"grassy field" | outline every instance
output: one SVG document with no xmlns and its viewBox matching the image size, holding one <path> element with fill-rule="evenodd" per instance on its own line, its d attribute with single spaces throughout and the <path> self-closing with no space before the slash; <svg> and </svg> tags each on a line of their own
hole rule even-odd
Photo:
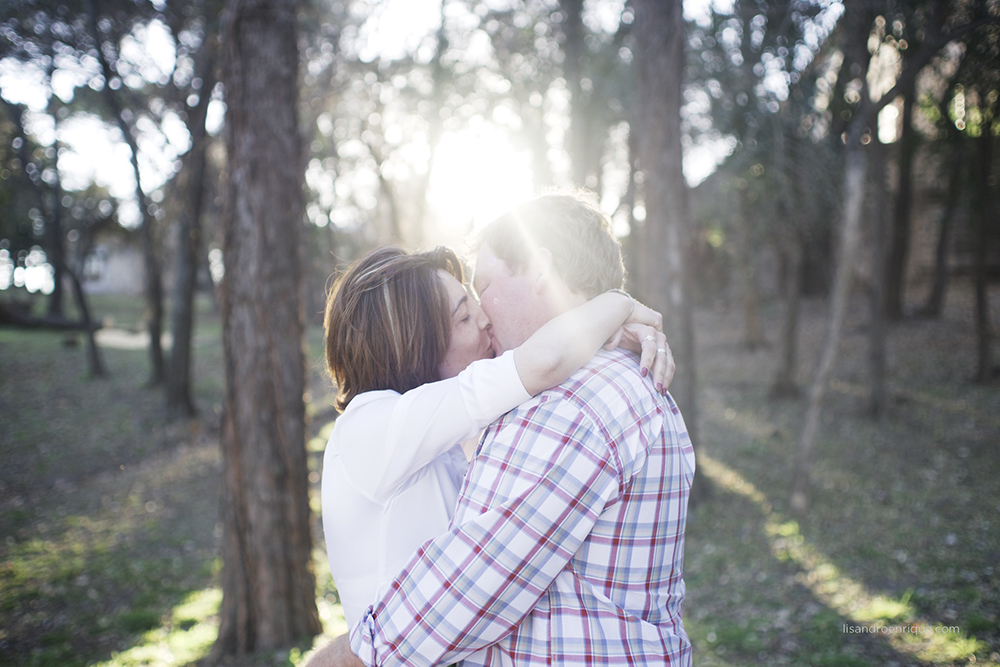
<svg viewBox="0 0 1000 667">
<path fill-rule="evenodd" d="M 882 423 L 866 417 L 866 342 L 862 312 L 849 322 L 828 399 L 815 458 L 813 506 L 807 517 L 793 518 L 787 510 L 790 467 L 804 401 L 771 401 L 766 397 L 778 350 L 745 351 L 740 344 L 740 321 L 734 313 L 705 310 L 697 315 L 701 396 L 699 473 L 712 483 L 713 497 L 691 510 L 687 541 L 685 622 L 696 649 L 695 665 L 1000 665 L 1000 388 L 970 384 L 974 364 L 970 306 L 966 294 L 951 293 L 947 315 L 940 321 L 905 321 L 890 335 L 890 408 Z M 138 327 L 142 305 L 132 299 L 98 298 L 93 308 L 112 328 L 102 333 L 101 345 L 111 376 L 104 380 L 88 380 L 82 342 L 64 334 L 0 330 L 0 665 L 188 665 L 205 656 L 215 635 L 218 586 L 219 416 L 223 384 L 218 318 L 208 301 L 201 303 L 195 344 L 197 421 L 167 423 L 161 391 L 144 387 L 149 368 Z M 320 458 L 333 414 L 331 389 L 321 372 L 319 331 L 309 332 L 311 481 L 318 483 Z M 329 636 L 345 630 L 343 621 L 316 523 L 317 598 Z M 807 378 L 818 348 L 825 311 L 821 303 L 805 304 L 801 379 Z M 763 311 L 771 341 L 776 341 L 781 308 L 774 304 Z M 259 657 L 258 664 L 298 664 L 301 651 Z"/>
</svg>

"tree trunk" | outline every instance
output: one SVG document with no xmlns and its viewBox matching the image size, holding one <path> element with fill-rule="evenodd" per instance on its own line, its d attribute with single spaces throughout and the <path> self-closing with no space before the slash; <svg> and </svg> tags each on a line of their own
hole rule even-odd
<svg viewBox="0 0 1000 667">
<path fill-rule="evenodd" d="M 565 57 L 563 69 L 567 87 L 570 93 L 570 126 L 567 135 L 567 148 L 571 161 L 573 184 L 578 187 L 588 186 L 587 179 L 592 173 L 591 169 L 589 144 L 591 139 L 587 121 L 588 117 L 588 96 L 584 93 L 582 83 L 585 65 L 583 59 L 587 49 L 584 38 L 585 30 L 582 17 L 584 0 L 559 0 L 564 14 L 563 25 L 563 49 Z"/>
<path fill-rule="evenodd" d="M 644 296 L 655 307 L 668 315 L 667 320 L 678 324 L 675 352 L 678 363 L 676 393 L 692 442 L 697 443 L 698 413 L 694 330 L 686 257 L 690 256 L 688 194 L 682 168 L 681 124 L 680 117 L 684 63 L 684 25 L 681 0 L 640 0 L 634 3 L 638 100 L 638 161 L 644 175 L 643 191 L 646 211 L 643 264 L 648 272 L 651 291 Z M 691 502 L 697 502 L 705 492 L 704 484 L 696 482 L 691 494 Z"/>
<path fill-rule="evenodd" d="M 47 254 L 51 256 L 57 255 L 62 258 L 66 257 L 64 237 L 62 228 L 61 203 L 62 196 L 60 180 L 58 176 L 58 139 L 54 144 L 56 152 L 54 160 L 56 171 L 56 182 L 53 188 L 52 201 L 50 208 L 50 214 L 46 216 L 45 235 L 47 250 Z M 52 317 L 62 317 L 64 313 L 64 293 L 63 282 L 67 278 L 64 262 L 53 261 L 53 291 L 49 297 L 48 310 L 48 315 Z M 50 113 L 54 124 L 58 126 L 58 116 L 54 113 Z"/>
<path fill-rule="evenodd" d="M 185 203 L 177 224 L 177 244 L 176 271 L 171 328 L 173 341 L 167 374 L 166 397 L 168 412 L 174 417 L 191 417 L 197 414 L 191 391 L 192 337 L 195 310 L 194 303 L 201 245 L 201 226 L 200 221 L 205 192 L 206 152 L 208 140 L 205 122 L 208 106 L 215 83 L 215 59 L 213 37 L 207 35 L 202 62 L 198 73 L 203 83 L 197 105 L 189 113 L 188 129 L 191 139 L 191 146 L 186 158 L 184 179 Z"/>
<path fill-rule="evenodd" d="M 886 404 L 886 323 L 885 299 L 886 285 L 890 277 L 886 269 L 885 208 L 885 174 L 887 146 L 881 145 L 877 140 L 872 143 L 873 161 L 873 181 L 871 225 L 872 242 L 871 247 L 872 258 L 870 296 L 871 318 L 869 333 L 869 355 L 870 377 L 869 411 L 876 420 L 880 420 L 884 415 Z"/>
<path fill-rule="evenodd" d="M 786 131 L 780 119 L 776 117 L 772 119 L 774 128 L 773 155 L 774 173 L 778 181 L 777 198 L 777 246 L 783 269 L 783 288 L 786 306 L 781 335 L 781 353 L 778 368 L 770 392 L 771 398 L 787 398 L 796 397 L 801 393 L 796 381 L 799 310 L 802 287 L 802 266 L 803 242 L 797 218 L 795 197 L 797 174 L 788 164 L 788 152 L 786 144 Z"/>
<path fill-rule="evenodd" d="M 95 334 L 96 327 L 93 322 L 88 303 L 79 278 L 75 271 L 69 269 L 64 261 L 59 262 L 63 269 L 63 274 L 69 277 L 73 290 L 73 294 L 77 307 L 80 312 L 80 318 L 84 328 L 87 341 L 87 353 L 89 373 L 91 377 L 106 377 L 107 373 L 98 347 L 96 343 Z"/>
<path fill-rule="evenodd" d="M 845 204 L 841 241 L 824 342 L 819 364 L 808 394 L 808 405 L 803 428 L 798 443 L 792 483 L 791 507 L 794 512 L 802 514 L 807 510 L 811 460 L 818 430 L 823 398 L 836 356 L 847 305 L 855 260 L 858 251 L 865 182 L 867 170 L 867 159 L 860 141 L 849 141 L 846 159 L 844 200 Z"/>
<path fill-rule="evenodd" d="M 753 260 L 752 225 L 753 215 L 748 191 L 739 192 L 741 206 L 742 218 L 741 224 L 737 223 L 736 238 L 736 257 L 741 283 L 742 302 L 744 318 L 744 344 L 748 350 L 753 351 L 766 342 L 760 322 L 759 313 L 759 300 L 754 273 Z"/>
<path fill-rule="evenodd" d="M 913 192 L 913 166 L 917 137 L 913 127 L 913 111 L 915 92 L 915 86 L 910 86 L 904 93 L 904 105 L 899 153 L 899 176 L 892 230 L 891 244 L 885 268 L 885 306 L 887 316 L 894 321 L 901 320 L 904 311 L 906 272 L 910 240 L 911 216 Z"/>
<path fill-rule="evenodd" d="M 806 413 L 798 442 L 792 477 L 790 506 L 793 513 L 804 514 L 808 507 L 811 460 L 818 432 L 823 399 L 836 356 L 848 302 L 860 237 L 860 230 L 868 165 L 862 135 L 879 109 L 871 102 L 864 72 L 868 72 L 871 54 L 867 49 L 867 37 L 874 15 L 873 6 L 860 0 L 845 1 L 845 14 L 841 19 L 847 38 L 844 45 L 845 65 L 849 60 L 861 75 L 861 103 L 852 115 L 846 131 L 845 149 L 844 206 L 840 228 L 841 235 L 835 267 L 834 282 L 830 292 L 827 325 L 819 362 L 809 388 Z M 877 104 L 884 103 L 885 97 Z"/>
<path fill-rule="evenodd" d="M 104 52 L 104 41 L 98 26 L 96 0 L 89 0 L 90 28 L 97 47 L 96 51 L 104 80 L 103 94 L 106 102 L 130 150 L 132 167 L 135 180 L 135 196 L 141 219 L 139 232 L 143 247 L 144 269 L 144 287 L 147 310 L 147 330 L 149 337 L 149 350 L 151 369 L 149 384 L 155 386 L 163 384 L 165 367 L 161 341 L 163 313 L 163 292 L 161 280 L 161 270 L 154 230 L 154 220 L 149 211 L 149 203 L 141 184 L 138 160 L 138 148 L 134 128 L 123 116 L 124 109 L 110 83 L 117 77 Z"/>
<path fill-rule="evenodd" d="M 63 242 L 61 218 L 62 196 L 61 181 L 58 164 L 61 147 L 58 140 L 58 114 L 53 114 L 53 127 L 56 138 L 53 143 L 55 180 L 53 187 L 53 199 L 48 221 L 58 232 L 55 239 L 55 244 L 52 248 L 57 279 L 61 280 L 63 276 L 68 276 L 71 282 L 74 297 L 87 340 L 87 353 L 89 373 L 91 377 L 105 377 L 107 373 L 95 337 L 95 327 L 92 320 L 88 303 L 78 273 L 74 267 L 70 267 L 66 257 L 65 246 Z M 82 260 L 79 270 L 82 272 Z"/>
<path fill-rule="evenodd" d="M 797 363 L 797 351 L 799 316 L 802 286 L 802 243 L 799 234 L 794 230 L 783 236 L 779 246 L 784 260 L 785 272 L 783 285 L 786 305 L 781 337 L 781 352 L 779 366 L 769 394 L 774 398 L 788 398 L 797 397 L 800 393 L 800 389 L 795 379 Z"/>
<path fill-rule="evenodd" d="M 944 206 L 941 213 L 935 254 L 934 278 L 930 294 L 921 314 L 927 317 L 938 318 L 943 311 L 949 274 L 948 258 L 953 220 L 959 205 L 963 188 L 965 164 L 965 147 L 963 135 L 956 132 L 952 141 L 952 153 L 948 171 L 948 189 Z"/>
<path fill-rule="evenodd" d="M 49 255 L 55 254 L 62 258 L 66 257 L 61 211 L 61 181 L 58 174 L 58 134 L 54 131 L 55 141 L 53 145 L 55 152 L 54 160 L 56 173 L 52 196 L 53 200 L 45 226 L 45 237 Z M 59 318 L 64 317 L 64 282 L 66 278 L 65 262 L 53 262 L 53 292 L 49 295 L 48 316 Z M 45 47 L 48 64 L 46 70 L 46 79 L 48 86 L 48 97 L 47 112 L 53 121 L 54 128 L 57 128 L 59 121 L 58 113 L 59 103 L 52 87 L 52 77 L 55 71 L 55 55 L 53 42 L 56 38 L 51 32 L 51 25 Z M 43 210 L 46 203 L 42 202 Z"/>
<path fill-rule="evenodd" d="M 295 0 L 230 0 L 223 15 L 221 52 L 227 106 L 226 139 L 229 169 L 223 229 L 223 250 L 226 269 L 223 285 L 223 337 L 226 373 L 226 403 L 223 427 L 223 592 L 219 633 L 212 658 L 293 646 L 322 632 L 315 601 L 315 583 L 310 564 L 311 541 L 305 442 L 305 371 L 299 239 L 303 218 L 303 152 L 296 114 L 298 97 L 297 6 Z"/>
<path fill-rule="evenodd" d="M 994 209 L 993 194 L 990 182 L 992 167 L 993 138 L 991 132 L 987 130 L 982 132 L 979 142 L 979 178 L 980 212 L 976 247 L 974 257 L 975 306 L 975 325 L 977 345 L 977 367 L 975 378 L 976 382 L 985 383 L 991 381 L 993 374 L 986 260 L 990 228 L 994 222 Z"/>
</svg>

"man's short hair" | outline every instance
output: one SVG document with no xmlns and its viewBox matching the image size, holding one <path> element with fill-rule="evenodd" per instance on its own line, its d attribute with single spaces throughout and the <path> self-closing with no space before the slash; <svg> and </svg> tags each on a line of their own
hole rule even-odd
<svg viewBox="0 0 1000 667">
<path fill-rule="evenodd" d="M 595 205 L 585 200 L 582 194 L 549 194 L 538 197 L 507 212 L 486 226 L 477 239 L 477 247 L 485 245 L 514 272 L 525 269 L 533 251 L 544 247 L 552 254 L 555 270 L 571 290 L 591 298 L 610 289 L 624 287 L 625 271 L 620 244 L 615 237 L 609 220 Z"/>
<path fill-rule="evenodd" d="M 357 394 L 369 391 L 390 389 L 402 393 L 421 385 L 441 379 L 439 369 L 450 345 L 451 329 L 451 311 L 446 291 L 437 271 L 444 270 L 463 283 L 463 270 L 460 262 L 452 250 L 442 247 L 430 252 L 411 254 L 397 247 L 383 247 L 372 251 L 357 261 L 338 278 L 328 296 L 324 320 L 326 358 L 328 369 L 338 389 L 337 406 L 342 411 Z"/>
</svg>

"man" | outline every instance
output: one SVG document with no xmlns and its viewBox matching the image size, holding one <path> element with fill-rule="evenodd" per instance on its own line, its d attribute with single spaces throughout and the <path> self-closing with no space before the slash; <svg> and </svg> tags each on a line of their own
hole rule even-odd
<svg viewBox="0 0 1000 667">
<path fill-rule="evenodd" d="M 350 649 L 366 665 L 435 665 L 464 660 L 466 665 L 630 664 L 691 665 L 691 647 L 681 621 L 683 542 L 688 497 L 694 473 L 694 456 L 684 423 L 672 399 L 649 386 L 626 351 L 603 351 L 565 383 L 521 405 L 488 428 L 466 478 L 450 531 L 424 545 L 350 634 Z M 595 208 L 571 196 L 542 196 L 497 219 L 483 232 L 473 283 L 492 322 L 497 353 L 519 345 L 549 319 L 602 292 L 623 286 L 624 276 L 620 248 L 605 217 Z M 347 665 L 352 658 L 343 640 L 326 654 L 335 658 L 339 650 Z"/>
</svg>

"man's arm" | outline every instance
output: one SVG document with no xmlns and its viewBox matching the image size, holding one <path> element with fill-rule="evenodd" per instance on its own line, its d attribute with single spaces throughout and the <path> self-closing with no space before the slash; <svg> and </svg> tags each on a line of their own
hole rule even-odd
<svg viewBox="0 0 1000 667">
<path fill-rule="evenodd" d="M 311 655 L 304 667 L 364 667 L 364 663 L 359 660 L 351 651 L 348 634 L 344 634 Z"/>
<path fill-rule="evenodd" d="M 617 498 L 620 491 L 620 472 L 609 443 L 609 438 L 580 407 L 567 400 L 553 400 L 544 408 L 528 411 L 529 416 L 505 425 L 496 440 L 472 469 L 464 492 L 485 493 L 492 489 L 510 490 L 499 495 L 505 501 L 424 545 L 390 586 L 384 598 L 369 610 L 351 633 L 351 648 L 368 665 L 430 665 L 453 662 L 504 638 L 519 625 L 585 540 L 607 503 Z"/>
</svg>

